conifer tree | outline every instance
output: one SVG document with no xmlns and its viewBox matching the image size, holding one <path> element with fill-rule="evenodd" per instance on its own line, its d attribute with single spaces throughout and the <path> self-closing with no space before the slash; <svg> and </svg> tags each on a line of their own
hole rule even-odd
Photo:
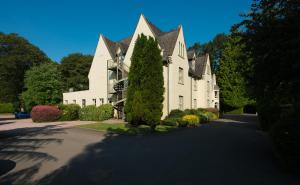
<svg viewBox="0 0 300 185">
<path fill-rule="evenodd" d="M 158 47 L 158 42 L 151 37 L 147 41 L 145 57 L 143 64 L 143 70 L 144 68 L 142 79 L 141 87 L 142 97 L 144 101 L 145 107 L 145 114 L 144 118 L 145 122 L 153 128 L 158 124 L 160 120 L 162 115 L 163 101 L 164 100 L 163 95 L 164 91 L 163 68 L 163 63 L 161 53 L 160 55 L 161 51 Z"/>
<path fill-rule="evenodd" d="M 151 126 L 153 130 L 159 122 L 162 115 L 163 101 L 164 86 L 163 75 L 163 64 L 161 54 L 157 41 L 150 37 L 149 40 L 145 35 L 141 34 L 136 41 L 133 53 L 131 59 L 131 64 L 128 79 L 129 84 L 127 92 L 127 97 L 126 101 L 125 108 L 126 117 L 127 121 L 134 125 L 146 124 Z"/>
</svg>

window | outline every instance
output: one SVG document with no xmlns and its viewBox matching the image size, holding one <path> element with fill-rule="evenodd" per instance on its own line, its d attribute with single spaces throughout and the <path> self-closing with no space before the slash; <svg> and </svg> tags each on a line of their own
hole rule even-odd
<svg viewBox="0 0 300 185">
<path fill-rule="evenodd" d="M 183 101 L 183 96 L 179 96 L 179 108 L 180 110 L 184 110 L 184 101 L 183 103 L 184 99 Z"/>
<path fill-rule="evenodd" d="M 76 104 L 76 100 L 73 100 L 73 103 Z"/>
<path fill-rule="evenodd" d="M 104 104 L 104 99 L 103 98 L 99 98 L 100 102 L 100 105 Z"/>
<path fill-rule="evenodd" d="M 184 59 L 184 44 L 182 44 L 182 56 Z"/>
<path fill-rule="evenodd" d="M 178 46 L 179 50 L 179 56 L 181 56 L 181 43 L 179 41 L 179 48 Z"/>
<path fill-rule="evenodd" d="M 218 93 L 219 92 L 215 91 L 215 98 L 218 98 Z"/>
<path fill-rule="evenodd" d="M 180 42 L 179 41 L 178 48 L 178 52 L 179 54 L 178 55 L 183 58 L 184 56 L 184 44 Z"/>
<path fill-rule="evenodd" d="M 93 99 L 93 102 L 96 107 L 96 99 Z"/>
<path fill-rule="evenodd" d="M 65 100 L 65 104 L 68 104 L 68 100 Z"/>
<path fill-rule="evenodd" d="M 197 109 L 197 99 L 194 99 L 193 101 L 194 109 Z"/>
<path fill-rule="evenodd" d="M 194 91 L 197 91 L 197 81 L 198 80 L 194 79 Z"/>
<path fill-rule="evenodd" d="M 218 109 L 219 107 L 218 108 L 218 104 L 219 103 L 215 102 L 215 108 Z"/>
<path fill-rule="evenodd" d="M 86 100 L 84 99 L 82 99 L 82 107 L 85 107 L 86 105 Z"/>
<path fill-rule="evenodd" d="M 178 83 L 180 84 L 184 84 L 184 79 L 183 68 L 180 68 L 179 66 L 179 72 L 178 76 L 179 74 L 179 79 Z"/>
</svg>

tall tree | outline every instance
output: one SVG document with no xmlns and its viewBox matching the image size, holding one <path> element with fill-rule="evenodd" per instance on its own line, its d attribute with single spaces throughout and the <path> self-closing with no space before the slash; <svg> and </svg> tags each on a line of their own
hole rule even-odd
<svg viewBox="0 0 300 185">
<path fill-rule="evenodd" d="M 27 70 L 33 66 L 43 63 L 48 63 L 52 61 L 38 48 L 30 43 L 25 39 L 21 37 L 16 34 L 5 34 L 0 32 L 0 85 L 1 89 L 0 94 L 0 102 L 17 102 L 18 98 L 22 91 L 24 86 L 24 75 Z"/>
<path fill-rule="evenodd" d="M 243 40 L 246 44 L 248 50 L 252 52 L 253 56 L 254 79 L 252 84 L 254 84 L 257 101 L 260 122 L 263 128 L 267 130 L 276 122 L 279 120 L 282 114 L 281 111 L 283 107 L 290 106 L 291 109 L 295 116 L 299 110 L 300 102 L 300 80 L 299 75 L 300 67 L 299 63 L 300 53 L 300 4 L 298 0 L 262 0 L 253 2 L 250 13 L 244 16 L 245 20 L 238 25 L 242 33 Z"/>
<path fill-rule="evenodd" d="M 210 56 L 210 59 L 213 72 L 216 73 L 220 64 L 220 62 L 223 50 L 224 50 L 225 44 L 227 42 L 228 38 L 227 34 L 221 33 L 219 34 L 218 34 L 210 41 L 206 43 L 202 44 L 199 43 L 195 43 L 191 48 L 195 50 L 196 51 L 196 55 L 199 56 L 205 55 L 207 52 Z"/>
<path fill-rule="evenodd" d="M 142 124 L 143 122 L 142 116 L 140 116 L 142 113 L 136 111 L 135 107 L 143 107 L 143 101 L 139 101 L 138 97 L 139 98 L 141 99 L 140 93 L 141 89 L 141 84 L 143 72 L 143 63 L 145 56 L 144 56 L 146 52 L 145 50 L 146 46 L 147 38 L 146 36 L 142 34 L 137 38 L 131 58 L 131 63 L 129 72 L 128 77 L 128 86 L 126 100 L 125 109 L 126 117 L 127 121 L 134 125 Z"/>
<path fill-rule="evenodd" d="M 145 57 L 143 61 L 143 71 L 141 85 L 141 89 L 142 89 L 141 93 L 145 106 L 145 114 L 144 116 L 145 122 L 153 128 L 159 123 L 162 116 L 163 103 L 164 97 L 163 98 L 164 90 L 163 67 L 163 63 L 161 54 L 161 50 L 158 47 L 158 42 L 151 37 L 150 37 L 147 42 L 145 49 L 146 53 L 145 52 Z"/>
<path fill-rule="evenodd" d="M 89 86 L 88 75 L 93 58 L 93 56 L 89 55 L 85 55 L 78 53 L 73 53 L 63 58 L 60 63 L 60 68 L 62 76 L 63 87 L 63 91 L 68 91 L 72 87 L 74 91 L 85 90 L 89 88 Z"/>
<path fill-rule="evenodd" d="M 62 99 L 62 91 L 61 74 L 58 68 L 60 66 L 55 63 L 48 63 L 33 67 L 25 73 L 25 89 L 27 90 L 22 93 L 22 98 L 24 102 L 26 110 L 31 110 L 31 107 L 40 104 L 45 105 L 59 104 Z"/>
<path fill-rule="evenodd" d="M 248 61 L 244 61 L 245 57 L 243 57 L 244 53 L 243 50 L 245 45 L 240 45 L 240 38 L 233 35 L 231 35 L 228 40 L 225 44 L 225 48 L 224 48 L 220 62 L 219 70 L 217 74 L 218 78 L 217 79 L 218 84 L 220 88 L 220 94 L 221 108 L 225 111 L 230 111 L 234 109 L 238 109 L 242 108 L 249 103 L 249 98 L 247 94 L 246 81 L 242 73 L 241 67 Z"/>
<path fill-rule="evenodd" d="M 154 129 L 159 122 L 162 115 L 164 86 L 163 88 L 163 64 L 161 54 L 157 41 L 151 37 L 147 38 L 143 33 L 137 40 L 135 46 L 131 60 L 131 64 L 128 79 L 129 83 L 125 108 L 126 117 L 129 122 L 135 125 L 144 124 L 148 124 Z M 135 107 L 139 107 L 138 109 Z"/>
</svg>

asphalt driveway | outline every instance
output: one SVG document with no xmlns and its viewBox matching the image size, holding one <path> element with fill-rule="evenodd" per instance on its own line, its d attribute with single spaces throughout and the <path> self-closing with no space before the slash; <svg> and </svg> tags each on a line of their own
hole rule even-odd
<svg viewBox="0 0 300 185">
<path fill-rule="evenodd" d="M 137 136 L 129 136 L 107 135 L 93 131 L 76 128 L 51 128 L 52 126 L 40 128 L 32 128 L 18 132 L 13 132 L 0 138 L 0 173 L 0 184 L 16 184 L 24 185 L 28 184 L 67 185 L 155 185 L 180 185 L 200 184 L 209 185 L 255 185 L 285 185 L 300 184 L 300 179 L 281 171 L 274 159 L 270 142 L 266 134 L 258 130 L 255 116 L 245 115 L 241 116 L 228 116 L 224 119 L 195 129 L 184 129 L 161 135 Z"/>
</svg>

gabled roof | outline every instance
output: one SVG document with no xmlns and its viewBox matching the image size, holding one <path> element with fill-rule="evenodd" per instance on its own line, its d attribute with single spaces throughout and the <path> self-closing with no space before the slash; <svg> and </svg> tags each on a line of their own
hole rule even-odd
<svg viewBox="0 0 300 185">
<path fill-rule="evenodd" d="M 111 40 L 107 38 L 102 35 L 103 38 L 108 49 L 110 53 L 113 58 L 116 56 L 116 53 L 119 47 L 123 53 L 126 53 L 132 38 L 133 37 L 129 37 L 121 40 L 117 42 L 111 41 Z"/>
<path fill-rule="evenodd" d="M 164 56 L 162 57 L 166 57 L 172 55 L 175 47 L 179 32 L 179 27 L 178 29 L 172 30 L 163 34 L 157 39 L 159 44 L 162 48 L 164 50 L 163 54 Z"/>
<path fill-rule="evenodd" d="M 202 78 L 202 75 L 206 74 L 205 73 L 205 71 L 208 59 L 208 54 L 204 55 L 200 57 L 197 57 L 195 61 L 195 69 L 189 68 L 189 74 L 192 76 L 196 78 Z"/>
<path fill-rule="evenodd" d="M 193 49 L 189 49 L 187 52 L 187 56 L 189 60 L 193 59 L 196 55 L 195 50 Z"/>
<path fill-rule="evenodd" d="M 157 27 L 149 21 L 142 15 L 156 39 L 157 39 L 158 43 L 163 50 L 163 59 L 166 59 L 168 56 L 172 55 L 174 50 L 181 26 L 175 29 L 165 32 L 162 31 Z M 120 48 L 123 53 L 126 53 L 130 43 L 132 39 L 132 36 L 129 37 L 121 40 L 117 42 L 112 41 L 107 38 L 103 36 L 105 42 L 112 57 L 114 58 L 116 55 L 117 49 Z"/>
</svg>

